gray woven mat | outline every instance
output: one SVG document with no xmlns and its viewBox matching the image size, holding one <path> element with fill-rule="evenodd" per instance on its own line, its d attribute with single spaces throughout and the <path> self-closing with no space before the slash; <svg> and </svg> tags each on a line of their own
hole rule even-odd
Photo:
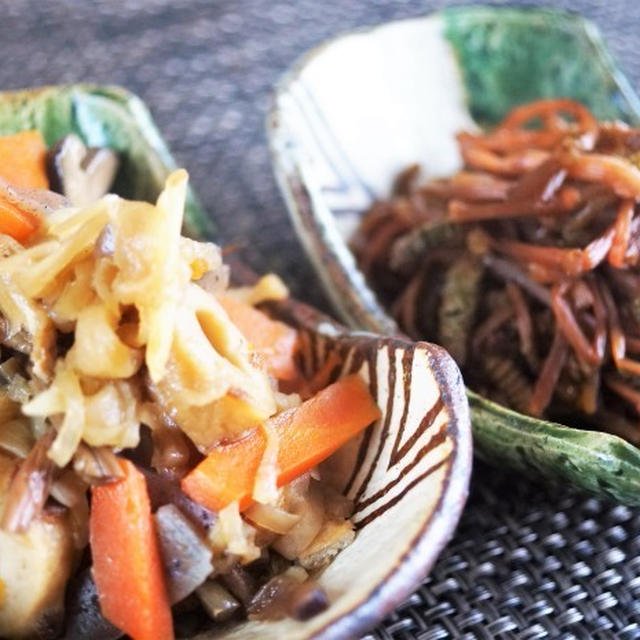
<svg viewBox="0 0 640 640">
<path fill-rule="evenodd" d="M 246 244 L 245 255 L 257 270 L 275 269 L 288 278 L 296 295 L 320 306 L 326 306 L 310 268 L 297 243 L 272 178 L 262 129 L 271 88 L 282 71 L 302 52 L 337 32 L 386 20 L 425 13 L 448 3 L 423 0 L 393 1 L 305 0 L 289 3 L 268 0 L 210 1 L 165 0 L 88 2 L 84 0 L 45 3 L 40 0 L 2 0 L 0 24 L 0 88 L 14 88 L 84 80 L 125 85 L 145 99 L 180 162 L 189 168 L 196 190 L 216 218 L 227 242 Z M 561 492 L 548 491 L 508 474 L 477 465 L 471 499 L 456 536 L 420 590 L 367 638 L 437 640 L 447 638 L 640 638 L 640 512 Z M 598 22 L 612 50 L 636 86 L 640 83 L 640 3 L 635 0 L 566 2 L 554 4 L 580 11 Z"/>
</svg>

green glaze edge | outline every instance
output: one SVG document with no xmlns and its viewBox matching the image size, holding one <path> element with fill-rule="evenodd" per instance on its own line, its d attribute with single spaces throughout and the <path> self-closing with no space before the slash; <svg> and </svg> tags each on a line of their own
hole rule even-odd
<svg viewBox="0 0 640 640">
<path fill-rule="evenodd" d="M 621 119 L 631 124 L 640 124 L 640 102 L 608 52 L 596 27 L 579 15 L 550 9 L 493 7 L 452 7 L 443 11 L 444 34 L 454 49 L 462 72 L 470 110 L 475 120 L 484 125 L 496 124 L 513 106 L 542 97 L 567 97 L 583 102 L 601 119 Z"/>
<path fill-rule="evenodd" d="M 607 433 L 570 428 L 560 424 L 534 419 L 487 400 L 472 391 L 468 391 L 474 435 L 474 451 L 483 459 L 497 466 L 519 470 L 529 476 L 574 486 L 596 495 L 604 496 L 625 504 L 636 506 L 640 505 L 640 450 L 618 437 Z"/>
<path fill-rule="evenodd" d="M 155 125 L 147 108 L 140 99 L 128 91 L 119 87 L 84 84 L 74 84 L 4 92 L 0 96 L 0 136 L 23 130 L 35 128 L 41 131 L 48 145 L 52 145 L 65 134 L 76 133 L 90 146 L 106 146 L 118 151 L 122 161 L 114 186 L 114 191 L 126 198 L 154 201 L 160 192 L 167 176 L 177 166 Z M 214 238 L 216 234 L 214 225 L 191 189 L 189 189 L 185 211 L 185 232 L 190 236 Z"/>
</svg>

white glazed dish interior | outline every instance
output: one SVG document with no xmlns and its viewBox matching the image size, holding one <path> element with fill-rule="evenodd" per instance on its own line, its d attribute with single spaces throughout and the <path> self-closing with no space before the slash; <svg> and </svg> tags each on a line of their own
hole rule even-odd
<svg viewBox="0 0 640 640">
<path fill-rule="evenodd" d="M 347 245 L 362 212 L 376 199 L 389 193 L 393 177 L 410 164 L 420 161 L 424 178 L 449 175 L 462 166 L 455 136 L 457 131 L 477 128 L 468 110 L 462 81 L 454 52 L 443 36 L 444 23 L 440 14 L 400 21 L 340 37 L 307 54 L 281 81 L 267 125 L 276 177 L 300 237 L 334 305 L 344 320 L 352 326 L 390 333 L 396 330 L 395 324 L 378 303 L 356 267 Z"/>
</svg>

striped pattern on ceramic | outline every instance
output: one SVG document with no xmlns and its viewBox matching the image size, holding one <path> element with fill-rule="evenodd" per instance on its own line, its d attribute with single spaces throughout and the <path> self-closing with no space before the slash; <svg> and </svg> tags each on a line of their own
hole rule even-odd
<svg viewBox="0 0 640 640">
<path fill-rule="evenodd" d="M 371 427 L 361 436 L 357 445 L 349 447 L 338 454 L 346 458 L 342 465 L 350 470 L 342 486 L 345 495 L 354 501 L 355 506 L 353 520 L 359 528 L 367 525 L 410 492 L 412 488 L 446 463 L 452 451 L 451 436 L 446 432 L 450 414 L 444 405 L 440 389 L 431 369 L 429 352 L 426 345 L 409 343 L 399 340 L 364 337 L 333 338 L 320 333 L 302 331 L 301 352 L 306 372 L 317 371 L 327 363 L 339 362 L 331 372 L 330 379 L 334 380 L 350 373 L 359 373 L 368 383 L 372 394 L 383 413 L 383 418 Z"/>
</svg>

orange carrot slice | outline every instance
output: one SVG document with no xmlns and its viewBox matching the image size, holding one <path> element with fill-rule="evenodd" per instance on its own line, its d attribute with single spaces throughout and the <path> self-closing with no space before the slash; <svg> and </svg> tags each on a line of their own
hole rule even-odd
<svg viewBox="0 0 640 640">
<path fill-rule="evenodd" d="M 249 305 L 222 295 L 219 300 L 233 323 L 250 343 L 252 347 L 262 358 L 269 373 L 279 380 L 292 380 L 296 378 L 298 373 L 295 360 L 298 347 L 298 334 L 295 329 L 277 320 L 273 320 L 261 311 Z"/>
<path fill-rule="evenodd" d="M 10 184 L 17 187 L 26 187 L 42 189 L 49 189 L 49 184 L 46 169 L 46 157 L 47 149 L 43 138 L 40 132 L 36 130 L 29 130 L 6 136 L 0 137 L 0 176 Z"/>
<path fill-rule="evenodd" d="M 0 137 L 0 178 L 9 185 L 21 188 L 49 189 L 49 184 L 46 169 L 46 146 L 43 138 L 39 131 L 31 130 Z M 14 202 L 4 190 L 0 190 L 0 233 L 9 235 L 19 241 L 24 241 L 36 230 L 40 223 L 39 219 L 34 213 L 22 209 L 18 203 Z"/>
<path fill-rule="evenodd" d="M 93 572 L 102 612 L 107 619 L 135 640 L 170 640 L 174 637 L 172 620 L 158 544 L 154 529 L 145 478 L 130 461 L 120 460 L 124 478 L 117 482 L 92 488 L 90 539 L 93 563 Z"/>
<path fill-rule="evenodd" d="M 366 384 L 358 375 L 350 375 L 330 385 L 298 407 L 283 412 L 269 419 L 278 436 L 278 462 L 277 481 L 279 486 L 284 485 L 324 460 L 354 436 L 380 417 L 380 411 L 370 394 Z M 235 501 L 239 501 L 241 510 L 250 505 L 255 477 L 267 443 L 261 429 L 255 429 L 242 439 L 226 444 L 217 445 L 201 463 L 182 480 L 182 488 L 192 499 L 213 510 L 219 510 Z"/>
<path fill-rule="evenodd" d="M 7 199 L 0 190 L 0 233 L 9 235 L 21 242 L 27 239 L 36 229 L 40 223 L 39 219 L 33 214 L 27 211 L 23 211 L 14 203 Z"/>
</svg>

